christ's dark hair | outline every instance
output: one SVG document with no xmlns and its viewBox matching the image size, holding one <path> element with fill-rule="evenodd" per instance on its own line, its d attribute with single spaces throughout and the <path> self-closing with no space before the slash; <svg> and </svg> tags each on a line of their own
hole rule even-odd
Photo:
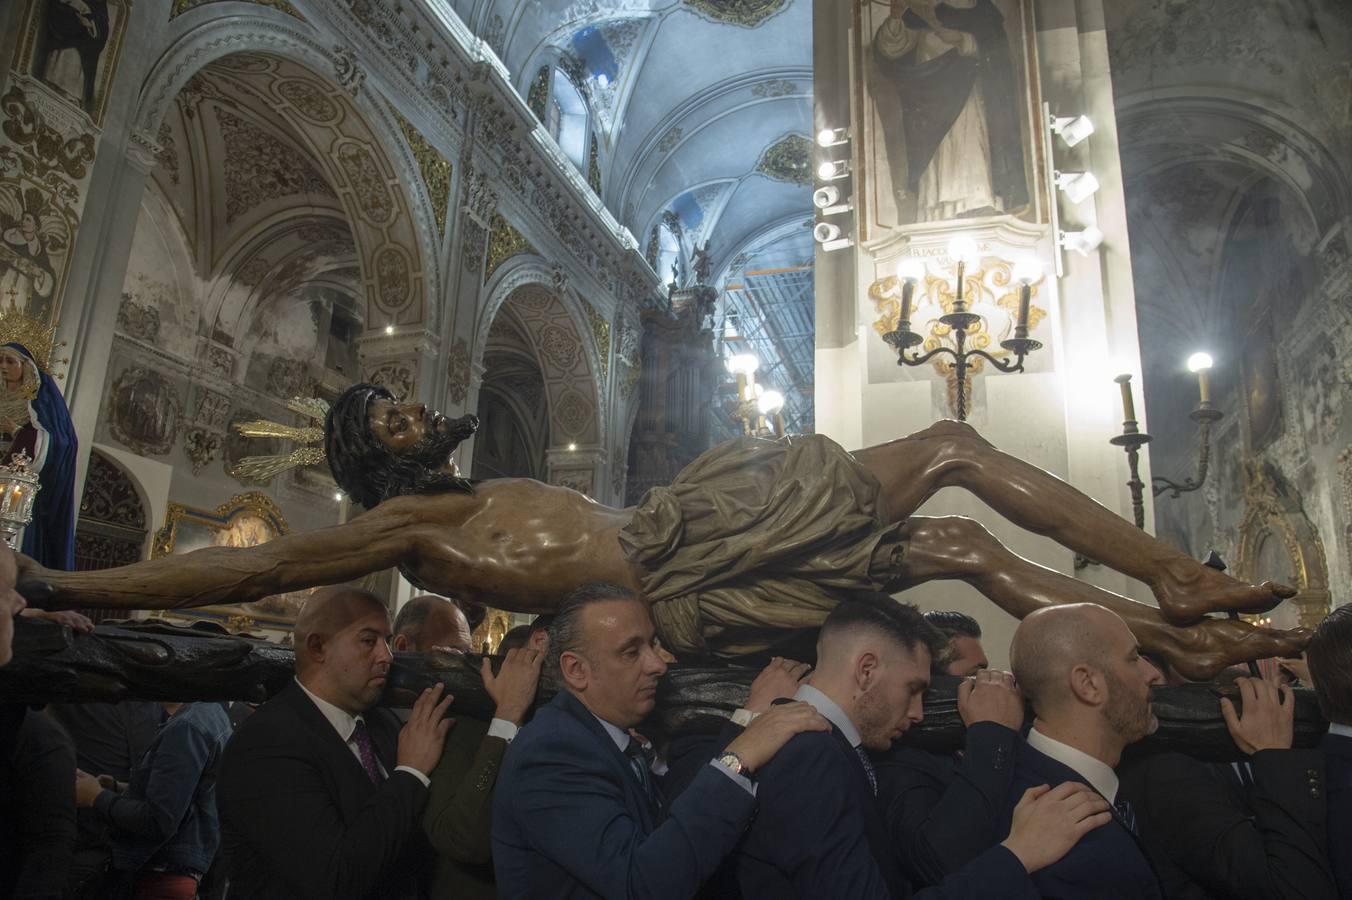
<svg viewBox="0 0 1352 900">
<path fill-rule="evenodd" d="M 437 471 L 418 459 L 393 453 L 370 431 L 369 408 L 372 400 L 381 399 L 397 402 L 390 390 L 373 384 L 361 383 L 349 387 L 338 396 L 328 413 L 325 424 L 325 444 L 327 459 L 336 482 L 349 497 L 369 509 L 394 496 L 458 491 L 472 494 L 473 488 L 468 480 Z M 477 418 L 471 415 L 452 422 L 448 439 L 457 444 L 471 437 L 477 429 Z"/>
</svg>

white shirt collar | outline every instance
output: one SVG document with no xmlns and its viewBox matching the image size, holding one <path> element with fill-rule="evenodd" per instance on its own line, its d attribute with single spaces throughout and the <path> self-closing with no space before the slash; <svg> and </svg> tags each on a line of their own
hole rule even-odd
<svg viewBox="0 0 1352 900">
<path fill-rule="evenodd" d="M 852 747 L 857 748 L 860 744 L 862 739 L 856 727 L 843 710 L 832 700 L 819 690 L 808 684 L 802 684 L 794 696 L 795 700 L 808 703 L 820 714 L 840 730 Z"/>
<path fill-rule="evenodd" d="M 631 739 L 631 737 L 627 731 L 597 716 L 593 713 L 593 717 L 597 720 L 622 754 L 625 752 Z"/>
<path fill-rule="evenodd" d="M 1115 802 L 1119 786 L 1119 779 L 1112 767 L 1080 750 L 1046 736 L 1034 728 L 1029 733 L 1027 743 L 1036 750 L 1072 769 L 1083 778 L 1110 803 Z"/>
<path fill-rule="evenodd" d="M 1348 737 L 1352 737 L 1352 725 L 1336 723 L 1330 723 L 1328 733 Z"/>
<path fill-rule="evenodd" d="M 297 677 L 296 682 L 325 718 L 333 727 L 345 745 L 349 742 L 358 721 L 365 721 L 361 714 L 354 717 L 344 710 L 314 694 Z"/>
</svg>

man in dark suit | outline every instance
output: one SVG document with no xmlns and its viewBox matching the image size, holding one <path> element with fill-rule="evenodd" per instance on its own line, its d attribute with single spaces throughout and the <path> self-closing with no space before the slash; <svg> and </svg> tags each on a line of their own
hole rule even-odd
<svg viewBox="0 0 1352 900">
<path fill-rule="evenodd" d="M 1345 900 L 1352 900 L 1352 606 L 1343 605 L 1334 610 L 1317 628 L 1307 650 L 1309 670 L 1321 710 L 1331 724 L 1323 743 L 1327 779 L 1328 851 L 1339 894 Z"/>
<path fill-rule="evenodd" d="M 549 630 L 549 668 L 560 677 L 564 689 L 523 728 L 508 750 L 494 797 L 492 850 L 499 898 L 519 898 L 691 898 L 741 836 L 756 806 L 751 778 L 793 734 L 812 729 L 825 730 L 829 725 L 806 704 L 790 704 L 764 713 L 705 767 L 678 798 L 667 804 L 644 741 L 631 731 L 654 709 L 658 682 L 667 667 L 656 651 L 655 629 L 646 603 L 626 587 L 591 582 L 566 596 Z"/>
<path fill-rule="evenodd" d="M 1015 750 L 1024 718 L 1024 701 L 1009 673 L 989 669 L 977 621 L 957 611 L 930 611 L 923 618 L 944 637 L 943 647 L 931 660 L 931 674 L 969 679 L 959 686 L 958 709 L 966 729 L 965 750 L 954 753 L 937 753 L 901 744 L 873 757 L 878 779 L 878 795 L 901 866 L 912 884 L 936 884 L 1003 838 L 998 826 L 1009 800 Z"/>
<path fill-rule="evenodd" d="M 747 900 L 834 897 L 868 900 L 913 897 L 912 887 L 894 858 L 891 839 L 876 801 L 876 776 L 866 751 L 884 751 L 923 715 L 922 700 L 930 679 L 930 650 L 939 640 L 914 607 L 882 594 L 869 594 L 840 603 L 825 620 L 817 643 L 817 666 L 795 697 L 815 707 L 831 724 L 831 732 L 799 734 L 759 773 L 760 814 L 739 848 L 736 881 Z M 1080 785 L 1039 786 L 1019 803 L 1008 835 L 937 886 L 913 894 L 920 898 L 999 897 L 1037 898 L 1029 873 L 1056 860 L 1087 832 L 1108 822 L 1107 804 Z"/>
<path fill-rule="evenodd" d="M 1153 754 L 1123 767 L 1121 790 L 1136 812 L 1143 843 L 1170 900 L 1279 900 L 1320 900 L 1337 896 L 1327 857 L 1323 752 L 1318 748 L 1294 749 L 1294 702 L 1290 690 L 1273 679 L 1236 678 L 1242 701 L 1242 714 L 1227 700 L 1222 700 L 1222 710 L 1234 743 L 1249 757 L 1241 763 L 1206 764 L 1179 753 Z"/>
<path fill-rule="evenodd" d="M 1026 617 L 1017 628 L 1011 648 L 1012 670 L 1035 713 L 1034 725 L 1017 752 L 1012 797 L 1029 786 L 1054 781 L 1075 780 L 1091 787 L 1113 806 L 1113 823 L 1088 833 L 1068 854 L 1033 877 L 1043 898 L 1119 898 L 1137 900 L 1162 897 L 1160 885 L 1137 836 L 1134 811 L 1121 797 L 1116 767 L 1126 746 L 1152 733 L 1158 725 L 1151 707 L 1152 688 L 1164 682 L 1160 671 L 1140 655 L 1136 639 L 1119 615 L 1094 604 L 1085 603 L 1045 608 Z"/>
<path fill-rule="evenodd" d="M 384 688 L 391 657 L 388 613 L 377 596 L 341 585 L 316 591 L 301 612 L 295 630 L 297 680 L 252 714 L 232 737 L 223 756 L 217 791 L 231 896 L 255 898 L 401 898 L 418 896 L 432 857 L 418 826 L 431 772 L 440 756 L 449 722 L 443 717 L 451 697 L 442 698 L 440 685 L 420 695 L 403 730 L 389 710 L 373 708 Z"/>
</svg>

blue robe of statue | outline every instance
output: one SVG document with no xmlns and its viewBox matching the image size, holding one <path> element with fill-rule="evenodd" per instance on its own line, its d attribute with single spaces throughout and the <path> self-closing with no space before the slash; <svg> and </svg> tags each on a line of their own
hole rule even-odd
<svg viewBox="0 0 1352 900">
<path fill-rule="evenodd" d="M 74 499 L 75 466 L 78 444 L 72 420 L 62 394 L 50 374 L 40 370 L 27 347 L 17 343 L 9 343 L 2 346 L 18 351 L 38 373 L 39 385 L 36 396 L 29 404 L 29 414 L 34 428 L 39 432 L 34 443 L 37 452 L 29 451 L 35 459 L 41 488 L 35 501 L 32 521 L 24 531 L 21 550 L 46 568 L 71 571 L 74 567 L 75 504 Z"/>
</svg>

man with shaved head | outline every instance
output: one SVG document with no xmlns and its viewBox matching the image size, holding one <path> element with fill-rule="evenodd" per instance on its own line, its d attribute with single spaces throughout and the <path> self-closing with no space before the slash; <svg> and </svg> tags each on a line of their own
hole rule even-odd
<svg viewBox="0 0 1352 900">
<path fill-rule="evenodd" d="M 1013 674 L 1034 709 L 1034 724 L 1026 740 L 1019 746 L 1011 797 L 1030 785 L 1071 780 L 1088 785 L 1112 805 L 1113 822 L 1089 833 L 1062 859 L 1033 876 L 1043 898 L 1154 898 L 1162 896 L 1157 876 L 1142 849 L 1131 805 L 1118 797 L 1119 782 L 1115 771 L 1125 747 L 1151 734 L 1159 726 L 1151 707 L 1152 688 L 1165 682 L 1160 671 L 1142 656 L 1136 639 L 1120 616 L 1096 604 L 1082 603 L 1041 609 L 1022 620 L 1010 645 Z M 1012 806 L 1006 812 L 1005 821 L 1011 820 Z"/>
<path fill-rule="evenodd" d="M 431 862 L 430 851 L 418 826 L 432 771 L 438 761 L 450 722 L 443 717 L 451 697 L 443 698 L 441 685 L 423 692 L 402 730 L 390 711 L 377 708 L 391 662 L 389 617 L 384 605 L 374 594 L 343 585 L 318 590 L 304 606 L 295 625 L 296 680 L 241 724 L 223 755 L 217 791 L 222 825 L 222 848 L 233 895 L 252 898 L 399 898 L 419 896 Z"/>
<path fill-rule="evenodd" d="M 412 598 L 400 608 L 394 622 L 392 646 L 394 650 L 428 653 L 438 649 L 443 652 L 468 653 L 472 648 L 472 629 L 464 611 L 454 602 L 436 595 L 423 595 Z"/>
</svg>

